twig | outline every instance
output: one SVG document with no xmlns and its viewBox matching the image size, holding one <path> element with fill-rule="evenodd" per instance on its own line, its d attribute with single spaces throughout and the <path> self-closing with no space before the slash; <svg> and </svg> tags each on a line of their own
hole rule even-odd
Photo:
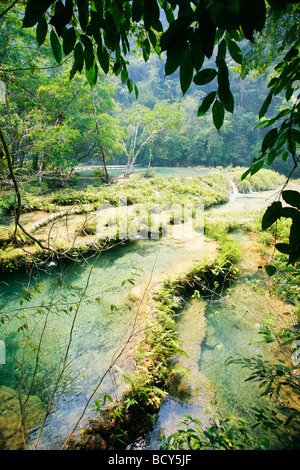
<svg viewBox="0 0 300 470">
<path fill-rule="evenodd" d="M 90 270 L 85 287 L 78 302 L 76 305 L 76 310 L 73 318 L 69 335 L 69 339 L 65 353 L 61 370 L 57 377 L 54 387 L 49 400 L 47 409 L 43 420 L 41 425 L 34 445 L 32 450 L 36 450 L 40 437 L 45 425 L 47 419 L 49 415 L 52 408 L 52 404 L 59 385 L 60 381 L 65 370 L 66 369 L 69 352 L 71 346 L 74 328 L 80 307 L 88 287 L 93 268 L 98 260 L 100 253 L 99 253 L 94 262 Z"/>
<path fill-rule="evenodd" d="M 7 10 L 5 10 L 1 13 L 0 14 L 0 18 L 4 16 L 7 12 L 13 8 L 14 6 L 19 0 L 15 0 L 10 6 L 5 9 Z"/>
<path fill-rule="evenodd" d="M 114 354 L 111 362 L 109 366 L 101 378 L 97 385 L 88 399 L 83 409 L 81 414 L 75 424 L 73 428 L 65 440 L 60 450 L 65 450 L 67 444 L 77 427 L 84 415 L 91 401 L 95 395 L 102 383 L 106 376 L 109 374 L 119 358 L 121 357 L 130 341 L 134 335 L 135 326 L 142 302 L 143 302 L 146 292 L 151 282 L 156 261 L 155 260 L 151 273 L 151 275 L 146 287 L 145 287 L 143 295 L 140 301 L 139 306 L 135 315 L 132 328 L 130 333 L 125 343 L 119 349 L 119 353 L 117 349 Z"/>
</svg>

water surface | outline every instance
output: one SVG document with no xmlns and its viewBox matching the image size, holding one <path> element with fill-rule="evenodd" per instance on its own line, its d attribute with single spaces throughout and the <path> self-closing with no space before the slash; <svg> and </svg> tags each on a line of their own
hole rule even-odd
<svg viewBox="0 0 300 470">
<path fill-rule="evenodd" d="M 54 312 L 54 307 L 46 323 L 47 331 L 43 338 L 35 382 L 30 392 L 30 414 L 35 417 L 30 442 L 34 442 L 38 420 L 44 413 L 68 344 L 76 306 L 89 280 L 87 294 L 91 302 L 82 304 L 73 330 L 67 368 L 55 399 L 55 403 L 39 444 L 39 448 L 50 449 L 59 448 L 80 415 L 86 402 L 121 346 L 126 343 L 134 325 L 135 315 L 127 298 L 133 285 L 144 285 L 150 278 L 159 279 L 173 272 L 175 266 L 183 267 L 204 254 L 188 251 L 182 242 L 174 240 L 141 240 L 127 245 L 123 245 L 103 253 L 93 268 L 90 279 L 90 267 L 87 263 L 65 266 L 62 273 L 59 266 L 43 266 L 44 270 L 32 278 L 22 273 L 5 276 L 0 288 L 1 301 L 11 319 L 2 325 L 1 338 L 6 344 L 7 359 L 0 372 L 0 394 L 2 402 L 0 413 L 2 448 L 19 448 L 20 436 L 16 431 L 17 405 L 9 407 L 7 403 L 12 403 L 11 394 L 17 392 L 17 383 L 24 382 L 23 390 L 29 390 L 31 377 L 36 367 L 36 348 L 45 323 L 45 312 L 31 315 L 19 308 L 22 288 L 39 282 L 43 285 L 32 301 L 39 305 L 52 299 L 52 303 L 59 302 L 59 311 Z M 233 410 L 243 397 L 250 397 L 256 393 L 252 388 L 244 388 L 243 375 L 239 369 L 224 368 L 224 360 L 235 351 L 252 354 L 257 350 L 248 344 L 253 337 L 253 323 L 256 317 L 245 312 L 244 307 L 237 310 L 225 302 L 215 299 L 206 306 L 194 304 L 186 306 L 184 318 L 178 325 L 184 348 L 192 347 L 191 360 L 186 366 L 191 368 L 191 382 L 182 386 L 179 392 L 170 395 L 162 405 L 154 432 L 148 438 L 150 448 L 158 448 L 161 432 L 172 433 L 183 414 L 187 413 L 207 421 L 206 408 L 211 398 L 215 395 L 223 410 Z M 278 191 L 269 191 L 247 195 L 233 194 L 228 204 L 210 210 L 211 215 L 226 211 L 259 209 L 269 204 Z M 98 392 L 120 393 L 116 381 L 120 379 L 120 372 L 108 374 Z M 52 283 L 58 273 L 65 282 L 73 284 L 69 291 Z M 192 326 L 201 312 L 205 314 L 205 320 L 197 334 Z M 130 347 L 125 361 L 119 363 L 120 367 L 129 368 L 133 365 Z M 85 419 L 92 411 L 89 406 Z M 24 350 L 24 338 L 27 346 Z"/>
</svg>

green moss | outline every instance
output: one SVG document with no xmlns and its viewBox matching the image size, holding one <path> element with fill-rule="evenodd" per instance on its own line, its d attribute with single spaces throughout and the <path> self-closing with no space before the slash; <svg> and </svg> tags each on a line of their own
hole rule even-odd
<svg viewBox="0 0 300 470">
<path fill-rule="evenodd" d="M 230 172 L 233 179 L 238 188 L 239 192 L 244 193 L 255 191 L 262 191 L 275 189 L 286 181 L 286 177 L 280 174 L 273 170 L 269 169 L 262 168 L 259 172 L 251 176 L 246 177 L 242 182 L 241 177 L 246 170 L 246 168 L 242 168 L 236 167 Z"/>
</svg>

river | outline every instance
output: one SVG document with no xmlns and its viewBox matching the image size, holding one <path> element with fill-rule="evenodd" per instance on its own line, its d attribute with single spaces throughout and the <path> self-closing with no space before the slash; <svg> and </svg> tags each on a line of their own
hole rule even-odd
<svg viewBox="0 0 300 470">
<path fill-rule="evenodd" d="M 32 430 L 29 441 L 29 447 L 33 445 L 37 436 L 39 421 L 45 412 L 45 404 L 51 396 L 56 377 L 62 365 L 66 349 L 69 343 L 73 321 L 85 287 L 90 302 L 84 301 L 80 307 L 72 333 L 72 340 L 65 373 L 56 393 L 53 406 L 38 444 L 38 449 L 58 449 L 80 415 L 84 406 L 121 346 L 125 344 L 136 324 L 129 297 L 133 281 L 136 286 L 143 285 L 151 279 L 160 279 L 191 263 L 195 257 L 202 257 L 213 246 L 204 244 L 197 253 L 187 249 L 181 240 L 138 240 L 133 243 L 125 244 L 103 253 L 91 270 L 92 259 L 85 263 L 45 266 L 43 271 L 28 276 L 18 273 L 6 276 L 1 285 L 1 300 L 10 319 L 2 326 L 1 339 L 6 345 L 6 357 L 1 369 L 0 390 L 0 436 L 2 449 L 13 449 L 21 447 L 21 435 L 16 417 L 18 408 L 18 383 L 23 383 L 23 389 L 30 390 L 30 398 L 27 402 L 29 415 L 27 419 Z M 191 368 L 193 384 L 186 384 L 181 394 L 170 394 L 163 403 L 153 431 L 146 437 L 145 444 L 150 449 L 158 448 L 161 434 L 172 432 L 184 413 L 195 415 L 199 419 L 208 420 L 205 411 L 211 398 L 216 397 L 221 409 L 232 410 L 243 396 L 253 395 L 253 386 L 246 388 L 242 385 L 243 375 L 239 369 L 224 368 L 224 360 L 236 350 L 248 354 L 263 350 L 264 346 L 249 346 L 249 342 L 253 337 L 253 324 L 258 321 L 256 314 L 246 315 L 245 308 L 231 308 L 221 299 L 213 299 L 208 303 L 193 302 L 185 307 L 185 313 L 178 325 L 184 348 L 191 348 L 190 361 L 185 365 Z M 212 209 L 211 213 L 251 208 L 260 209 L 270 202 L 276 190 L 245 195 L 233 194 L 228 204 Z M 122 393 L 121 373 L 113 368 L 114 372 L 106 376 L 97 395 L 104 392 L 114 396 Z M 33 287 L 36 282 L 41 283 L 40 293 L 35 293 L 32 299 L 20 303 L 20 296 L 23 287 Z M 118 362 L 119 367 L 129 371 L 133 366 L 131 353 L 133 346 L 129 343 L 125 353 Z M 200 313 L 202 326 L 197 335 L 191 325 Z M 24 307 L 35 303 L 39 308 L 33 316 L 28 313 Z M 236 289 L 248 289 L 247 296 L 251 290 L 244 277 Z M 37 366 L 36 352 L 39 347 L 39 338 L 45 329 Z M 81 425 L 93 412 L 89 406 Z M 62 288 L 55 281 L 58 274 L 63 281 Z M 51 315 L 47 316 L 47 307 L 51 302 Z M 35 374 L 35 383 L 30 387 L 32 374 Z M 192 393 L 186 394 L 188 388 Z"/>
</svg>

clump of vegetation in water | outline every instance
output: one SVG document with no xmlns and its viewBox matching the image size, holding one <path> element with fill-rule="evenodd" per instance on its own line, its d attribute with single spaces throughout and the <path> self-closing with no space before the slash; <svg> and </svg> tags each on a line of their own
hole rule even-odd
<svg viewBox="0 0 300 470">
<path fill-rule="evenodd" d="M 170 387 L 176 377 L 184 375 L 185 371 L 174 367 L 174 356 L 184 353 L 177 338 L 176 327 L 176 316 L 180 313 L 183 297 L 187 300 L 193 295 L 196 289 L 201 294 L 222 288 L 223 285 L 236 277 L 237 269 L 233 262 L 238 259 L 234 241 L 225 238 L 223 233 L 219 238 L 220 246 L 220 252 L 212 262 L 199 261 L 188 271 L 179 275 L 174 279 L 166 279 L 153 290 L 151 296 L 151 312 L 146 323 L 143 328 L 143 335 L 136 349 L 135 361 L 136 367 L 133 374 L 125 374 L 124 378 L 128 385 L 121 399 L 115 402 L 108 396 L 100 398 L 95 401 L 95 407 L 98 414 L 81 433 L 79 441 L 70 439 L 69 448 L 89 449 L 93 448 L 108 449 L 119 449 L 125 447 L 139 436 L 150 430 L 155 416 L 159 410 L 162 401 L 168 393 Z M 106 404 L 108 398 L 110 403 Z"/>
<path fill-rule="evenodd" d="M 263 168 L 258 172 L 251 176 L 241 181 L 241 177 L 244 172 L 244 168 L 236 167 L 229 171 L 240 193 L 244 193 L 269 190 L 276 189 L 278 186 L 283 185 L 286 179 L 284 176 L 273 170 Z"/>
</svg>

